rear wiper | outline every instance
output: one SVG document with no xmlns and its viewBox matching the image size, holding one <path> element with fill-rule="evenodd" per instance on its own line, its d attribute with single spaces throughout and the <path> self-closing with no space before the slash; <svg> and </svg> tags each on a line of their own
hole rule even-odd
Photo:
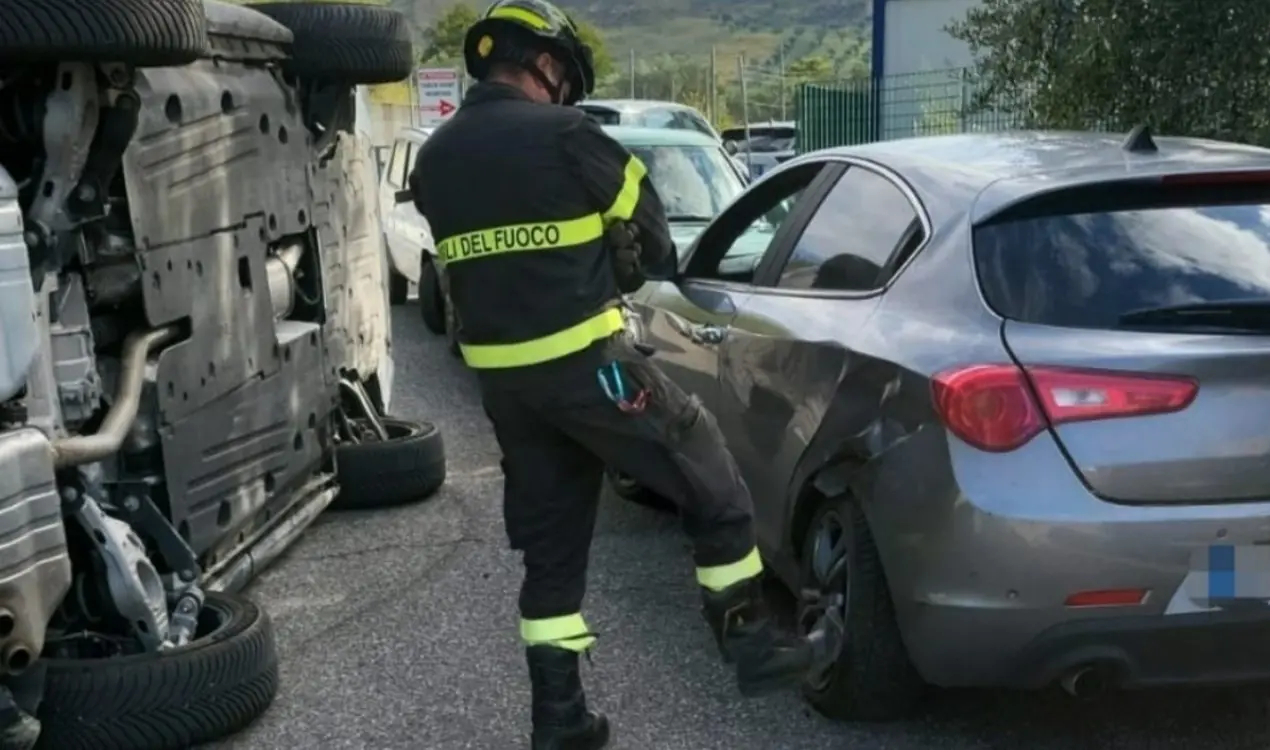
<svg viewBox="0 0 1270 750">
<path fill-rule="evenodd" d="M 703 222 L 707 223 L 713 220 L 714 216 L 693 214 L 671 214 L 667 216 L 667 222 Z"/>
<path fill-rule="evenodd" d="M 1121 324 L 1180 326 L 1191 328 L 1201 328 L 1206 327 L 1261 332 L 1270 332 L 1270 299 L 1246 299 L 1195 303 L 1139 309 L 1122 314 L 1118 319 Z"/>
</svg>

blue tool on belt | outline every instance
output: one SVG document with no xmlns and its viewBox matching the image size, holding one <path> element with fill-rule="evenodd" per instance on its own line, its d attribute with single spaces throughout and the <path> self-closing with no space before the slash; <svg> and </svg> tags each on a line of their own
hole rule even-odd
<svg viewBox="0 0 1270 750">
<path fill-rule="evenodd" d="M 619 363 L 615 361 L 597 370 L 597 377 L 606 396 L 624 412 L 629 413 L 640 413 L 646 408 L 648 399 L 648 389 L 640 389 L 633 398 L 629 398 L 625 379 Z"/>
</svg>

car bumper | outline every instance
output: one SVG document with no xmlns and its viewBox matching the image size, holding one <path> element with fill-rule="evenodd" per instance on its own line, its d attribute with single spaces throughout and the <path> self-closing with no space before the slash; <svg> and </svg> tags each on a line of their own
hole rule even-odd
<svg viewBox="0 0 1270 750">
<path fill-rule="evenodd" d="M 1042 688 L 1089 664 L 1109 670 L 1114 685 L 1125 688 L 1234 684 L 1270 680 L 1270 610 L 1255 614 L 1199 613 L 1161 617 L 1157 616 L 1111 618 L 1060 624 L 1040 634 L 1020 656 L 1015 669 L 1002 682 L 1009 687 Z"/>
<path fill-rule="evenodd" d="M 1270 609 L 1231 615 L 1189 598 L 1197 554 L 1215 543 L 1249 545 L 1270 539 L 1270 503 L 1175 507 L 1133 507 L 1106 502 L 1089 493 L 1051 442 L 1040 439 L 1009 455 L 986 454 L 931 433 L 914 436 L 896 451 L 916 451 L 915 456 L 880 469 L 867 512 L 885 564 L 899 622 L 915 668 L 931 683 L 951 687 L 1040 687 L 1061 677 L 1068 670 L 1102 660 L 1116 665 L 1126 686 L 1221 683 L 1270 677 L 1270 649 L 1249 642 L 1270 636 Z M 1072 607 L 1066 603 L 1073 594 L 1112 590 L 1147 591 L 1141 603 L 1129 606 Z M 916 455 L 925 460 L 922 472 L 913 471 Z M 930 460 L 942 450 L 945 460 Z"/>
</svg>

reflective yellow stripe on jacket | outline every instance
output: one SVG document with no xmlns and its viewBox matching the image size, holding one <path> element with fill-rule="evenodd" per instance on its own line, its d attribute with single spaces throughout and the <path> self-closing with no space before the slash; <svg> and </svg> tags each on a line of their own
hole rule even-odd
<svg viewBox="0 0 1270 750">
<path fill-rule="evenodd" d="M 519 224 L 480 230 L 446 238 L 437 243 L 438 255 L 445 267 L 463 261 L 514 252 L 564 249 L 598 241 L 603 235 L 605 226 L 616 221 L 630 221 L 640 199 L 641 182 L 647 174 L 645 165 L 632 154 L 626 166 L 622 186 L 610 207 L 602 214 L 597 213 L 570 220 Z M 609 337 L 623 328 L 621 311 L 614 307 L 564 330 L 532 340 L 508 344 L 459 344 L 465 363 L 476 369 L 497 369 L 529 366 L 557 359 L 583 350 L 598 340 Z"/>
<path fill-rule="evenodd" d="M 604 222 L 600 214 L 591 214 L 577 219 L 553 222 L 544 222 L 513 225 L 481 230 L 447 238 L 437 243 L 437 250 L 443 264 L 448 265 L 458 262 L 507 253 L 537 250 L 555 250 L 582 245 L 599 240 L 603 234 Z"/>
<path fill-rule="evenodd" d="M 529 366 L 557 359 L 583 350 L 596 341 L 609 337 L 623 328 L 623 318 L 619 309 L 611 308 L 569 328 L 537 339 L 511 344 L 492 344 L 486 345 L 460 344 L 460 350 L 467 365 L 476 369 L 496 369 Z"/>
<path fill-rule="evenodd" d="M 437 243 L 438 254 L 445 265 L 457 262 L 507 253 L 535 250 L 555 250 L 583 245 L 601 239 L 605 226 L 616 221 L 630 221 L 640 198 L 641 182 L 646 175 L 646 166 L 632 154 L 625 168 L 623 184 L 610 207 L 604 212 L 569 220 L 518 224 L 485 229 L 445 238 Z"/>
</svg>

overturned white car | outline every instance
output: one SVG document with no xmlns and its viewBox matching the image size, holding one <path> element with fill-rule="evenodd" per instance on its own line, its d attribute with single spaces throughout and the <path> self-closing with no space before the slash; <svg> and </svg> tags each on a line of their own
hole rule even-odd
<svg viewBox="0 0 1270 750">
<path fill-rule="evenodd" d="M 0 529 L 0 748 L 163 750 L 188 747 L 231 733 L 264 712 L 276 692 L 278 669 L 272 629 L 262 609 L 236 593 L 328 506 L 365 507 L 405 502 L 428 495 L 444 481 L 444 451 L 435 427 L 385 417 L 391 381 L 387 277 L 369 144 L 354 131 L 355 86 L 404 79 L 414 63 L 406 20 L 387 8 L 320 2 L 244 7 L 207 0 L 0 0 Z"/>
</svg>

